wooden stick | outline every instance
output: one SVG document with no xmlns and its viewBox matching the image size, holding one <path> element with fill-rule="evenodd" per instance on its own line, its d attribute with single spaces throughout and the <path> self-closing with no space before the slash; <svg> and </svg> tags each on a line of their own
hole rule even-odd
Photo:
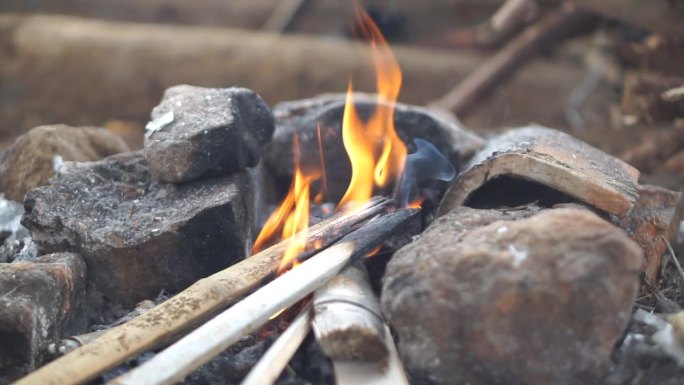
<svg viewBox="0 0 684 385">
<path fill-rule="evenodd" d="M 365 265 L 361 262 L 347 267 L 323 287 L 317 290 L 314 295 L 314 313 L 313 328 L 315 335 L 325 354 L 332 359 L 349 360 L 379 361 L 387 358 L 388 352 L 385 342 L 384 321 L 378 301 L 371 287 Z"/>
<path fill-rule="evenodd" d="M 673 102 L 684 101 L 684 85 L 678 87 L 670 89 L 662 93 L 661 98 L 662 96 L 662 99 L 668 102 Z"/>
<path fill-rule="evenodd" d="M 455 88 L 440 99 L 431 103 L 430 107 L 440 109 L 450 110 L 458 115 L 462 114 L 476 102 L 485 96 L 500 82 L 524 62 L 534 56 L 540 51 L 575 31 L 590 19 L 590 15 L 577 9 L 569 3 L 565 3 L 557 11 L 528 28 L 480 66 Z"/>
<path fill-rule="evenodd" d="M 396 230 L 417 214 L 417 210 L 407 209 L 400 210 L 375 218 L 331 247 L 319 253 L 261 288 L 158 354 L 153 358 L 140 366 L 110 382 L 109 385 L 135 385 L 144 384 L 148 385 L 171 384 L 181 380 L 192 371 L 210 360 L 231 345 L 239 340 L 241 336 L 265 324 L 272 315 L 284 308 L 291 306 L 324 284 L 352 260 L 360 258 L 381 244 Z"/>
<path fill-rule="evenodd" d="M 372 362 L 341 360 L 333 360 L 333 364 L 336 382 L 337 385 L 355 385 L 359 384 L 370 385 L 410 385 L 407 376 L 388 327 L 384 325 L 385 340 L 389 354 L 387 362 Z"/>
<path fill-rule="evenodd" d="M 275 382 L 311 329 L 311 306 L 307 306 L 289 326 L 287 329 L 268 350 L 251 370 L 245 379 L 243 380 L 242 385 L 271 385 Z"/>
<path fill-rule="evenodd" d="M 263 284 L 265 279 L 275 275 L 280 263 L 281 258 L 290 241 L 286 240 L 209 277 L 200 280 L 182 292 L 144 314 L 122 325 L 111 329 L 101 337 L 48 364 L 18 381 L 17 385 L 34 384 L 38 385 L 49 384 L 56 385 L 81 384 L 124 362 L 129 358 L 157 346 L 186 329 L 239 299 Z M 367 207 L 348 216 L 336 216 L 310 227 L 307 238 L 309 244 L 321 243 L 321 247 L 326 247 L 374 216 L 387 210 L 392 205 L 388 199 L 372 201 Z"/>
</svg>

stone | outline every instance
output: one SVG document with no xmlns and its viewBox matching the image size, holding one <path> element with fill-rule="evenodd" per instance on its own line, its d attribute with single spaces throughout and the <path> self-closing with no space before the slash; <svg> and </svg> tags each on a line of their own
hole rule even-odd
<svg viewBox="0 0 684 385">
<path fill-rule="evenodd" d="M 276 121 L 276 129 L 272 141 L 266 147 L 264 153 L 264 163 L 279 183 L 287 188 L 294 174 L 293 153 L 293 138 L 296 130 L 300 143 L 301 163 L 304 168 L 320 170 L 321 159 L 320 151 L 322 147 L 327 182 L 328 200 L 337 202 L 346 191 L 351 175 L 350 162 L 343 145 L 342 136 L 342 120 L 346 94 L 325 94 L 314 98 L 280 103 L 273 108 Z M 422 138 L 433 144 L 457 169 L 475 153 L 484 143 L 483 139 L 468 131 L 452 116 L 442 115 L 424 108 L 405 104 L 396 103 L 394 122 L 398 134 L 411 149 L 413 138 Z M 354 99 L 357 110 L 362 118 L 367 118 L 377 105 L 375 94 L 354 93 Z M 319 146 L 318 128 L 320 124 L 321 142 Z M 315 195 L 317 186 L 313 186 Z"/>
<path fill-rule="evenodd" d="M 381 298 L 382 309 L 397 336 L 404 363 L 417 384 L 557 384 L 597 384 L 608 369 L 612 347 L 620 338 L 629 318 L 633 300 L 638 288 L 638 275 L 643 258 L 639 247 L 621 230 L 587 210 L 549 209 L 519 220 L 501 220 L 507 213 L 461 207 L 437 219 L 417 241 L 399 250 L 388 265 Z"/>
<path fill-rule="evenodd" d="M 61 338 L 86 330 L 85 317 L 76 317 L 84 296 L 86 281 L 86 266 L 81 256 L 70 253 L 58 253 L 43 256 L 32 262 L 18 262 L 0 265 L 0 313 L 0 383 L 9 383 L 37 368 L 45 361 L 47 345 Z"/>
<path fill-rule="evenodd" d="M 532 182 L 591 205 L 610 214 L 624 215 L 635 205 L 638 195 L 636 186 L 640 171 L 627 164 L 563 132 L 540 126 L 530 126 L 510 130 L 488 142 L 486 146 L 475 155 L 447 192 L 441 202 L 438 215 L 444 215 L 452 209 L 461 205 L 469 205 L 477 197 L 479 189 L 508 178 L 517 181 Z M 504 190 L 516 188 L 516 183 L 493 187 L 494 193 L 509 201 L 514 194 Z M 515 191 L 529 199 L 529 186 Z M 539 195 L 539 199 L 547 199 L 548 193 Z"/>
<path fill-rule="evenodd" d="M 623 228 L 627 233 L 643 250 L 645 258 L 643 268 L 648 282 L 657 285 L 657 277 L 661 264 L 662 257 L 667 251 L 667 242 L 675 245 L 684 206 L 684 194 L 680 192 L 666 189 L 661 187 L 646 185 L 638 185 L 639 197 L 635 206 L 628 214 L 621 218 L 613 217 L 613 222 Z"/>
<path fill-rule="evenodd" d="M 51 180 L 49 185 L 35 189 L 28 194 L 25 203 L 26 212 L 21 222 L 29 231 L 42 252 L 73 251 L 80 253 L 88 264 L 90 279 L 107 299 L 126 306 L 132 306 L 141 300 L 156 297 L 162 289 L 175 292 L 247 256 L 251 247 L 254 201 L 253 185 L 248 170 L 222 177 L 202 180 L 179 185 L 160 184 L 152 178 L 142 153 L 135 152 L 113 156 L 101 161 L 89 163 L 65 163 L 59 175 Z"/>
<path fill-rule="evenodd" d="M 77 161 L 81 162 L 98 160 L 117 153 L 130 151 L 128 147 L 121 138 L 105 129 L 96 127 L 73 127 L 65 125 L 51 125 L 36 127 L 17 139 L 4 155 L 4 160 L 0 167 L 0 190 L 8 198 L 15 201 L 22 202 L 26 193 L 33 188 L 43 185 L 55 174 L 55 170 L 65 161 Z"/>
<path fill-rule="evenodd" d="M 5 263 L 17 260 L 24 261 L 29 261 L 33 259 L 37 256 L 37 247 L 32 241 L 28 230 L 19 223 L 24 212 L 24 208 L 22 204 L 6 199 L 0 193 L 0 263 Z"/>
<path fill-rule="evenodd" d="M 262 147 L 270 140 L 274 130 L 273 116 L 265 102 L 253 91 L 243 88 L 205 88 L 186 85 L 179 85 L 167 89 L 160 104 L 153 109 L 151 116 L 153 120 L 146 126 L 147 130 L 144 154 L 153 177 L 161 182 L 176 183 L 186 182 L 209 176 L 224 176 L 256 165 L 260 159 Z"/>
</svg>

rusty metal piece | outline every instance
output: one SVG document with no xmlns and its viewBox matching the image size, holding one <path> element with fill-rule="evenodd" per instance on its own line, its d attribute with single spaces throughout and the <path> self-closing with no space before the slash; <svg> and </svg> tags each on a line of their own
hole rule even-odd
<svg viewBox="0 0 684 385">
<path fill-rule="evenodd" d="M 464 204 L 475 190 L 497 177 L 508 176 L 538 183 L 589 204 L 603 211 L 621 216 L 627 213 L 637 201 L 637 183 L 639 171 L 626 163 L 562 132 L 540 126 L 530 126 L 509 131 L 493 140 L 473 157 L 465 171 L 459 176 L 444 196 L 437 215 L 443 215 L 453 209 Z"/>
<path fill-rule="evenodd" d="M 637 242 L 643 250 L 645 258 L 643 268 L 649 283 L 655 284 L 657 276 L 661 263 L 662 257 L 667 250 L 667 241 L 674 243 L 676 238 L 679 224 L 682 218 L 682 210 L 684 206 L 684 193 L 649 185 L 638 185 L 639 198 L 634 208 L 623 218 L 613 221 L 626 231 L 630 238 Z"/>
</svg>

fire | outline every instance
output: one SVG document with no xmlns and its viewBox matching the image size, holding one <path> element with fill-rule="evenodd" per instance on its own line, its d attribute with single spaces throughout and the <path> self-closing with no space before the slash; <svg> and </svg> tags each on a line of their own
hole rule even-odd
<svg viewBox="0 0 684 385">
<path fill-rule="evenodd" d="M 353 88 L 351 82 L 348 87 L 342 126 L 343 142 L 352 166 L 352 177 L 348 188 L 338 206 L 353 209 L 368 201 L 372 196 L 375 187 L 387 187 L 389 183 L 398 181 L 402 174 L 407 152 L 406 146 L 396 133 L 394 125 L 394 108 L 401 87 L 402 75 L 400 68 L 389 46 L 377 27 L 368 15 L 360 8 L 356 7 L 356 16 L 360 23 L 360 32 L 370 40 L 373 61 L 377 78 L 376 85 L 378 102 L 375 111 L 365 123 L 359 116 L 353 98 Z"/>
<path fill-rule="evenodd" d="M 281 231 L 281 239 L 290 239 L 289 244 L 278 268 L 278 274 L 297 264 L 296 257 L 305 249 L 309 217 L 310 187 L 311 182 L 319 178 L 319 174 L 305 174 L 300 163 L 300 152 L 298 136 L 295 134 L 293 143 L 295 171 L 295 176 L 288 193 L 281 204 L 267 220 L 253 246 L 253 252 L 257 252 L 263 249 L 267 243 L 275 238 L 279 230 Z"/>
<path fill-rule="evenodd" d="M 338 210 L 350 211 L 361 206 L 370 200 L 376 188 L 386 191 L 401 180 L 408 150 L 394 129 L 394 109 L 402 83 L 402 72 L 388 44 L 370 17 L 357 5 L 355 11 L 360 27 L 359 32 L 370 41 L 372 58 L 377 78 L 377 106 L 367 121 L 361 119 L 354 103 L 353 88 L 350 80 L 343 117 L 342 132 L 343 144 L 351 162 L 352 174 L 348 189 L 338 204 Z M 296 256 L 305 250 L 309 215 L 310 195 L 310 184 L 322 177 L 323 190 L 314 198 L 317 203 L 323 202 L 327 186 L 324 172 L 323 149 L 321 141 L 321 128 L 317 127 L 320 162 L 320 172 L 304 172 L 299 160 L 299 141 L 296 134 L 293 143 L 295 171 L 294 179 L 287 195 L 279 206 L 269 218 L 254 243 L 253 252 L 257 252 L 278 238 L 289 239 L 289 245 L 280 265 L 279 274 L 296 264 Z"/>
</svg>

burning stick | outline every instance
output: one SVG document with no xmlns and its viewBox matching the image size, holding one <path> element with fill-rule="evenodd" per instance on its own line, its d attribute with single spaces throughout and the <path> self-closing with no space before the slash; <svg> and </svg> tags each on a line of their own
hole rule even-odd
<svg viewBox="0 0 684 385">
<path fill-rule="evenodd" d="M 109 384 L 145 384 L 149 385 L 170 384 L 180 380 L 196 368 L 207 362 L 238 340 L 243 335 L 265 324 L 271 316 L 281 309 L 289 307 L 324 284 L 341 270 L 349 262 L 360 258 L 381 244 L 395 231 L 419 212 L 412 209 L 399 209 L 398 211 L 375 218 L 331 247 L 317 254 L 294 269 L 287 272 L 186 336 L 141 366 L 114 380 Z"/>
<path fill-rule="evenodd" d="M 251 370 L 240 385 L 269 385 L 274 383 L 277 379 L 310 330 L 311 322 L 311 306 L 307 306 L 291 324 L 287 329 L 268 350 Z"/>
<path fill-rule="evenodd" d="M 358 263 L 349 266 L 314 294 L 314 318 L 313 329 L 317 339 L 326 355 L 333 359 L 348 360 L 368 360 L 377 361 L 385 359 L 388 354 L 385 339 L 384 322 L 378 301 L 371 287 L 366 269 L 363 264 Z"/>
<path fill-rule="evenodd" d="M 157 346 L 192 325 L 234 302 L 263 284 L 265 279 L 274 276 L 279 266 L 281 258 L 290 243 L 286 240 L 209 277 L 200 280 L 182 292 L 144 314 L 120 326 L 111 329 L 99 338 L 48 364 L 18 381 L 16 385 L 37 384 L 51 384 L 56 385 L 81 384 L 124 362 L 129 358 Z M 388 200 L 379 199 L 371 202 L 364 208 L 350 215 L 333 217 L 308 229 L 307 244 L 312 245 L 320 243 L 322 248 L 330 245 L 374 216 L 387 210 L 392 203 Z"/>
</svg>

